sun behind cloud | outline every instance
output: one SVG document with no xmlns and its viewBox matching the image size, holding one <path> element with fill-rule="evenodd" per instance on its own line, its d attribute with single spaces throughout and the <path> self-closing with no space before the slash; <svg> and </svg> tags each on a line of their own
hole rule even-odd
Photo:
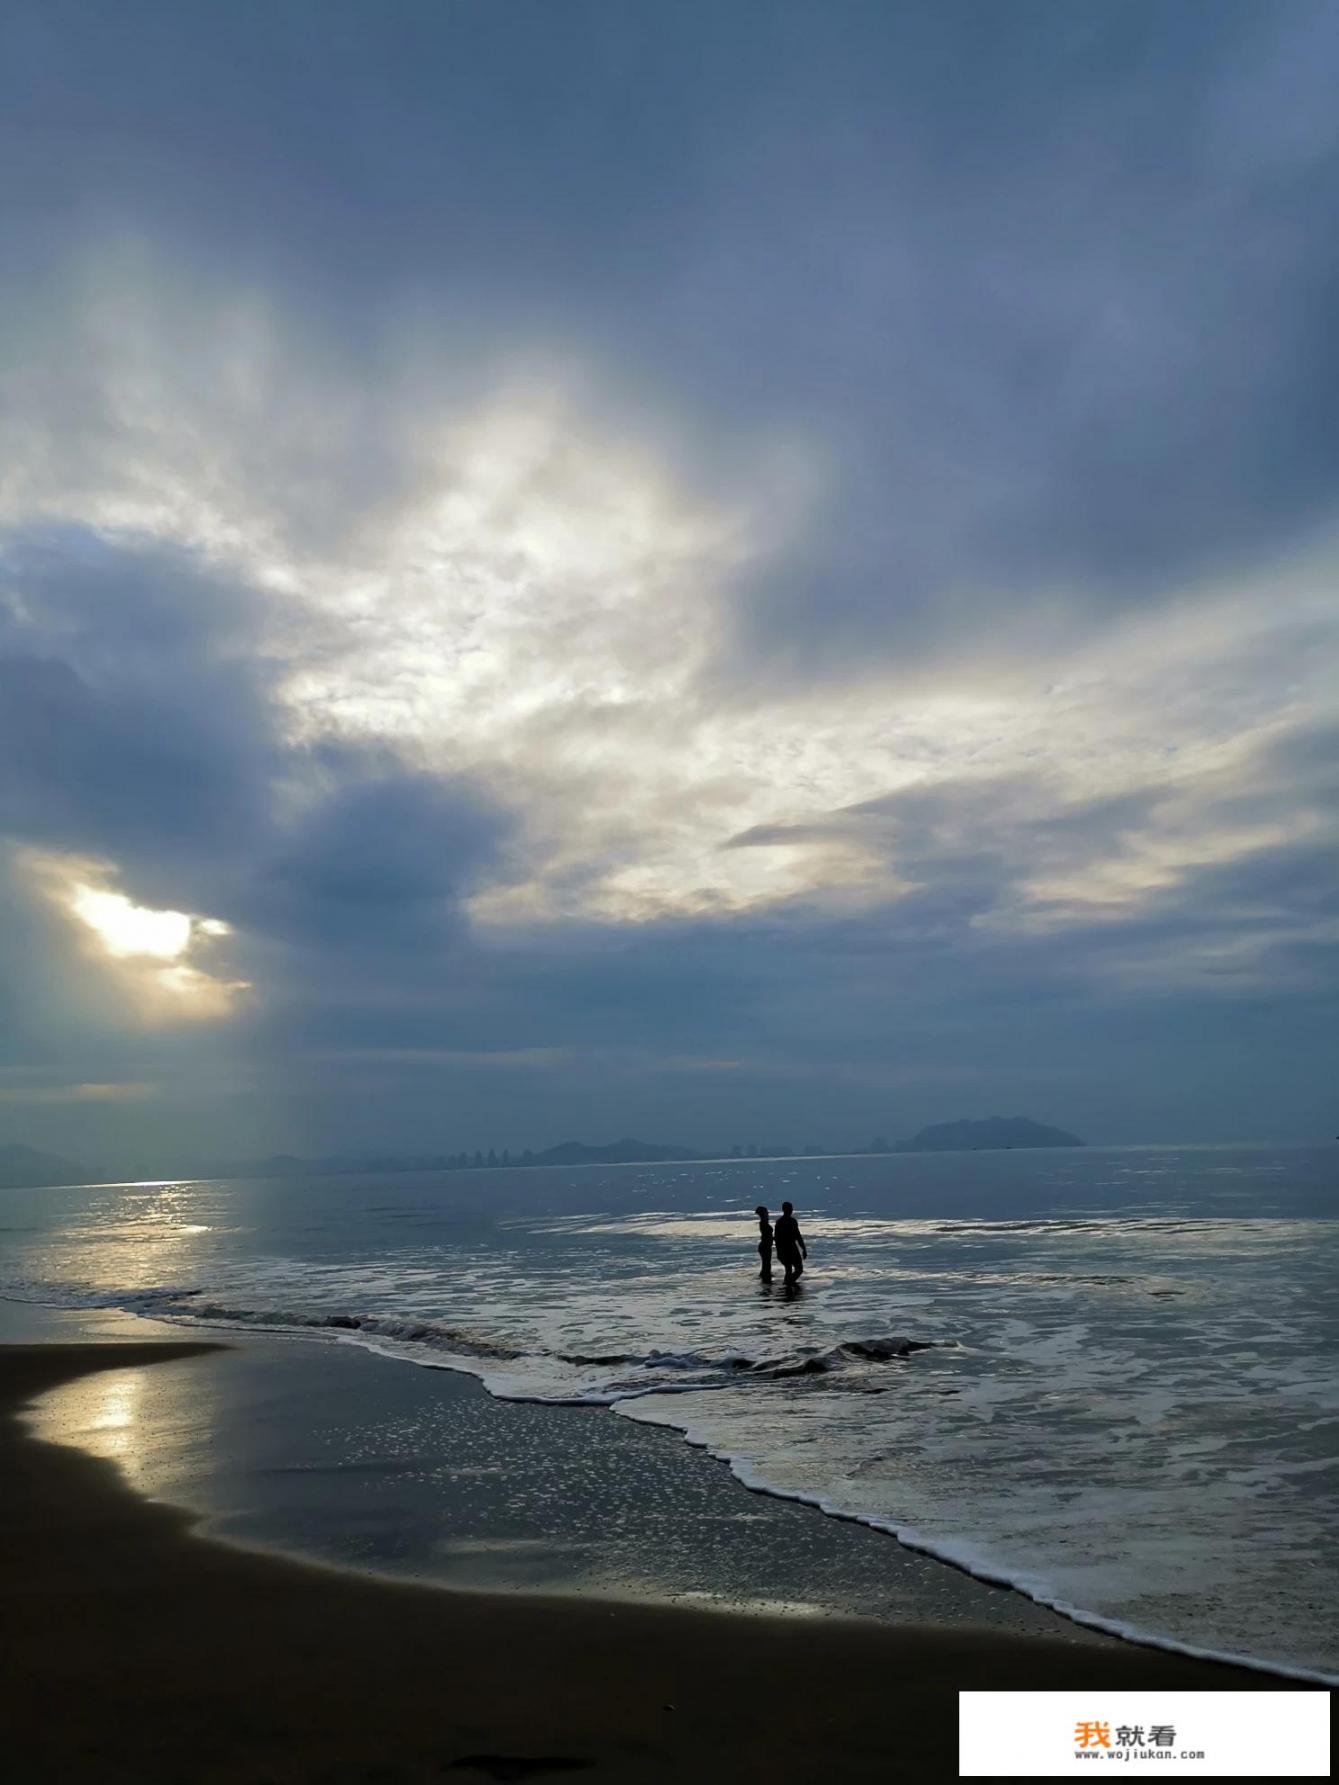
<svg viewBox="0 0 1339 1785">
<path fill-rule="evenodd" d="M 214 917 L 140 905 L 107 883 L 117 875 L 110 864 L 31 851 L 28 864 L 50 902 L 77 921 L 77 935 L 87 955 L 105 971 L 119 977 L 140 1019 L 151 1023 L 218 1020 L 231 1014 L 240 998 L 251 989 L 248 981 L 221 977 L 192 958 L 232 933 L 232 926 Z"/>
</svg>

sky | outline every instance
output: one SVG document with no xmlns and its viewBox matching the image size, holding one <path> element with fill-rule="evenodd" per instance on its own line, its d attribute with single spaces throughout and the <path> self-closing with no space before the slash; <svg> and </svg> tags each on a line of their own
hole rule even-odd
<svg viewBox="0 0 1339 1785">
<path fill-rule="evenodd" d="M 846 1146 L 962 1116 L 1023 1113 L 1103 1142 L 1312 1140 L 1334 1133 L 1339 745 L 1339 9 L 1307 0 L 683 1 L 409 0 L 168 4 L 8 0 L 0 50 L 0 1138 L 142 1170 L 272 1153 L 542 1146 L 570 1137 Z"/>
</svg>

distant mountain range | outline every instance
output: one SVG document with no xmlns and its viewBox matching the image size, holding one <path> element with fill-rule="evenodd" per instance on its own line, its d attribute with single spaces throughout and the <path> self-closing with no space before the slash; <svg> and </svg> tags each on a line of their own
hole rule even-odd
<svg viewBox="0 0 1339 1785">
<path fill-rule="evenodd" d="M 46 1187 L 58 1185 L 75 1185 L 90 1182 L 90 1173 L 86 1167 L 57 1155 L 45 1153 L 24 1144 L 0 1146 L 0 1187 Z"/>
<path fill-rule="evenodd" d="M 515 1154 L 510 1149 L 427 1155 L 413 1155 L 349 1153 L 310 1158 L 281 1154 L 258 1160 L 215 1162 L 204 1175 L 223 1177 L 277 1177 L 297 1175 L 339 1175 L 516 1167 L 675 1162 L 692 1162 L 705 1156 L 683 1147 L 644 1142 L 628 1137 L 603 1146 L 571 1141 L 537 1152 L 527 1149 Z"/>
<path fill-rule="evenodd" d="M 739 1147 L 713 1154 L 627 1137 L 601 1146 L 571 1140 L 538 1152 L 482 1151 L 427 1155 L 345 1154 L 308 1158 L 284 1154 L 256 1160 L 199 1162 L 184 1176 L 252 1178 L 368 1174 L 466 1169 L 694 1162 L 706 1158 L 752 1158 L 813 1155 L 842 1156 L 842 1151 L 809 1146 L 802 1153 L 750 1151 L 746 1156 Z M 1076 1135 L 1020 1117 L 993 1117 L 980 1120 L 962 1120 L 930 1126 L 894 1147 L 878 1140 L 868 1149 L 847 1149 L 847 1153 L 913 1152 L 1083 1146 Z M 0 1188 L 96 1183 L 145 1173 L 108 1174 L 24 1145 L 0 1146 Z"/>
<path fill-rule="evenodd" d="M 1037 1123 L 1025 1117 L 991 1117 L 978 1120 L 965 1119 L 929 1126 L 898 1146 L 898 1152 L 927 1151 L 1003 1150 L 1018 1148 L 1081 1147 L 1086 1143 L 1069 1132 Z"/>
</svg>

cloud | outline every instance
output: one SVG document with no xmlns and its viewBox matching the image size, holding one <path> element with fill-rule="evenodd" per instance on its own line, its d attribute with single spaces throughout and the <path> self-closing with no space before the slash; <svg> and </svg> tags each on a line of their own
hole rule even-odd
<svg viewBox="0 0 1339 1785">
<path fill-rule="evenodd" d="M 290 827 L 278 852 L 251 881 L 239 910 L 251 929 L 310 950 L 334 949 L 380 955 L 443 945 L 459 926 L 459 901 L 500 849 L 506 827 L 502 813 L 471 787 L 426 774 L 403 771 L 359 778 L 355 769 L 349 781 L 336 784 Z"/>
<path fill-rule="evenodd" d="M 117 858 L 130 849 L 142 877 L 161 871 L 189 881 L 198 855 L 241 845 L 267 824 L 273 731 L 267 698 L 265 661 L 238 651 L 238 635 L 249 637 L 248 592 L 172 541 L 114 540 L 76 528 L 12 535 L 0 560 L 0 807 L 6 832 L 44 846 Z"/>
<path fill-rule="evenodd" d="M 43 1085 L 170 1084 L 185 1133 L 230 1130 L 240 1106 L 278 1142 L 398 1122 L 424 1138 L 454 1109 L 536 1124 L 528 1139 L 602 1117 L 602 1087 L 679 1127 L 725 1121 L 727 1096 L 870 1124 L 878 1086 L 1054 1083 L 1144 1133 L 1171 1069 L 1273 999 L 1299 1014 L 1266 1075 L 1279 1126 L 1320 1108 L 1307 1024 L 1333 988 L 1338 64 L 1331 8 L 278 10 L 262 34 L 223 11 L 7 12 L 0 90 L 15 120 L 8 194 L 16 273 L 0 291 L 0 1056 L 53 1070 Z M 170 1002 L 148 1012 L 23 863 L 81 863 L 82 885 L 190 945 L 154 970 L 251 989 L 214 1006 L 215 1021 L 167 1036 Z M 1148 1119 L 1090 1089 L 1128 1073 Z"/>
</svg>

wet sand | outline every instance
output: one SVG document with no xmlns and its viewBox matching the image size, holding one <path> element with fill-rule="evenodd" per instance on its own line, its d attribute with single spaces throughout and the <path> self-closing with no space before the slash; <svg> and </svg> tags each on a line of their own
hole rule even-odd
<svg viewBox="0 0 1339 1785">
<path fill-rule="evenodd" d="M 809 1506 L 744 1488 L 727 1467 L 671 1427 L 648 1425 L 609 1409 L 495 1400 L 472 1375 L 412 1366 L 352 1344 L 249 1333 L 222 1352 L 179 1361 L 170 1369 L 124 1369 L 85 1377 L 43 1398 L 31 1421 L 36 1434 L 114 1461 L 138 1494 L 195 1512 L 208 1536 L 344 1569 L 469 1590 L 578 1595 L 812 1618 L 861 1617 L 895 1625 L 973 1626 L 1071 1641 L 1104 1640 L 1006 1588 L 987 1584 L 858 1523 L 823 1516 Z M 57 1310 L 0 1303 L 0 1342 L 181 1341 L 183 1329 L 109 1310 Z"/>
<path fill-rule="evenodd" d="M 872 1780 L 904 1768 L 917 1778 L 956 1779 L 957 1692 L 960 1688 L 1271 1689 L 1272 1677 L 1122 1644 L 854 1619 L 792 1619 L 580 1598 L 413 1587 L 252 1552 L 198 1536 L 191 1514 L 138 1497 L 111 1463 L 29 1435 L 18 1414 L 35 1396 L 96 1371 L 203 1356 L 218 1348 L 195 1343 L 32 1344 L 0 1348 L 0 1630 L 4 1631 L 0 1694 L 8 1769 L 21 1780 L 259 1784 L 573 1778 L 620 1780 Z"/>
</svg>

